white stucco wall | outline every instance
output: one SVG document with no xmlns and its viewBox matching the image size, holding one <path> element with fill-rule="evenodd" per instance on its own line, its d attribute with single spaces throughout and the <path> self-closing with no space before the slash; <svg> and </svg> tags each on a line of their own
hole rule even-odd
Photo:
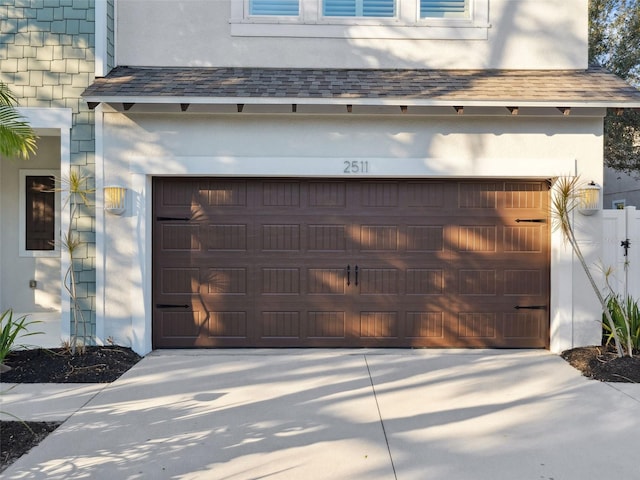
<svg viewBox="0 0 640 480">
<path fill-rule="evenodd" d="M 38 175 L 43 171 L 60 172 L 60 137 L 43 136 L 39 138 L 37 154 L 26 161 L 14 159 L 3 159 L 0 163 L 0 202 L 2 209 L 0 235 L 0 263 L 1 267 L 0 312 L 10 308 L 14 310 L 14 318 L 23 315 L 29 315 L 29 319 L 42 322 L 33 326 L 32 330 L 46 332 L 45 335 L 33 336 L 23 340 L 25 343 L 59 347 L 61 337 L 60 322 L 61 314 L 60 283 L 61 261 L 59 253 L 54 256 L 33 257 L 19 256 L 20 235 L 19 224 L 20 171 L 25 170 L 30 174 Z M 29 283 L 32 279 L 37 282 L 37 288 L 30 288 Z"/>
<path fill-rule="evenodd" d="M 38 152 L 29 161 L 9 160 L 0 162 L 1 178 L 0 194 L 3 207 L 2 216 L 3 225 L 1 243 L 5 247 L 0 252 L 0 264 L 2 268 L 4 280 L 0 294 L 0 309 L 11 308 L 18 312 L 27 312 L 60 310 L 60 285 L 59 281 L 60 265 L 60 257 L 47 258 L 19 257 L 19 208 L 18 203 L 20 170 L 49 170 L 59 172 L 60 166 L 60 139 L 56 137 L 41 137 L 38 141 Z M 38 289 L 28 288 L 31 279 L 38 281 Z M 10 276 L 3 272 L 11 272 Z"/>
<path fill-rule="evenodd" d="M 26 161 L 0 157 L 0 311 L 13 308 L 15 316 L 28 315 L 30 320 L 41 322 L 30 326 L 30 330 L 44 333 L 24 338 L 17 343 L 49 347 L 60 346 L 61 341 L 69 338 L 69 318 L 68 297 L 64 294 L 62 279 L 69 260 L 64 253 L 50 257 L 20 257 L 19 252 L 19 186 L 20 170 L 52 170 L 64 175 L 68 175 L 70 148 L 71 108 L 18 108 L 19 113 L 26 119 L 39 137 L 37 153 Z M 61 213 L 61 229 L 67 228 L 69 218 Z M 39 283 L 35 289 L 29 288 L 29 280 L 35 280 Z"/>
<path fill-rule="evenodd" d="M 287 176 L 344 176 L 342 165 L 347 158 L 369 160 L 371 177 L 487 177 L 548 178 L 579 173 L 583 178 L 601 183 L 602 117 L 483 117 L 341 116 L 259 115 L 127 114 L 106 112 L 104 118 L 101 183 L 126 185 L 129 189 L 128 210 L 122 217 L 106 215 L 98 227 L 104 268 L 98 279 L 103 308 L 98 314 L 101 335 L 132 346 L 141 353 L 151 349 L 151 239 L 151 175 Z M 557 352 L 575 345 L 598 343 L 600 334 L 600 309 L 569 249 L 557 232 L 552 235 L 551 272 L 551 350 Z M 576 216 L 579 233 L 589 260 L 595 264 L 599 255 L 602 234 L 600 214 L 589 217 Z"/>
<path fill-rule="evenodd" d="M 186 0 L 178 2 L 163 0 L 118 0 L 116 60 L 118 65 L 144 66 L 236 66 L 312 68 L 413 68 L 446 69 L 581 69 L 587 68 L 587 0 L 476 0 L 484 11 L 484 18 L 477 29 L 445 29 L 442 35 L 437 23 L 429 26 L 403 28 L 397 23 L 392 22 L 378 28 L 374 25 L 342 26 L 340 34 L 347 38 L 327 38 L 315 24 L 306 29 L 302 25 L 294 37 L 242 36 L 233 30 L 237 23 L 229 24 L 238 7 L 242 10 L 242 0 Z M 282 34 L 290 25 L 272 25 L 273 30 Z M 481 33 L 482 38 L 460 39 L 470 32 Z M 255 34 L 261 25 L 241 25 Z M 318 37 L 306 38 L 312 27 Z M 434 36 L 438 38 L 425 40 L 419 36 Z"/>
</svg>

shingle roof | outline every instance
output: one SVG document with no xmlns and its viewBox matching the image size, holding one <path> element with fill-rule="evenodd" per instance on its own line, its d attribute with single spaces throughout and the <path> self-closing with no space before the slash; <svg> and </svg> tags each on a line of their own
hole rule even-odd
<svg viewBox="0 0 640 480">
<path fill-rule="evenodd" d="M 308 103 L 323 103 L 335 100 L 373 103 L 403 100 L 410 104 L 464 105 L 470 103 L 481 104 L 518 105 L 522 103 L 573 106 L 640 107 L 640 91 L 617 77 L 596 66 L 583 71 L 521 70 L 517 71 L 479 70 L 378 70 L 356 69 L 305 69 L 170 67 L 116 67 L 105 78 L 99 78 L 82 93 L 88 102 L 114 102 L 177 103 L 181 101 L 196 101 L 206 103 L 207 99 L 250 100 L 263 99 L 297 101 Z"/>
</svg>

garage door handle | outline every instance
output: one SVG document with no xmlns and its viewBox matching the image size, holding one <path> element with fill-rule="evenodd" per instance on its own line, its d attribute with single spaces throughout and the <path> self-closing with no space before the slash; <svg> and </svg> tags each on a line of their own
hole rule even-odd
<svg viewBox="0 0 640 480">
<path fill-rule="evenodd" d="M 545 223 L 545 219 L 515 219 L 516 223 L 522 223 L 520 222 L 531 223 Z"/>
<path fill-rule="evenodd" d="M 191 307 L 190 306 L 186 304 L 156 304 L 156 308 L 160 309 L 173 308 L 182 308 L 186 309 Z"/>
<path fill-rule="evenodd" d="M 350 286 L 350 277 L 351 269 L 350 265 L 347 265 L 347 286 Z"/>
<path fill-rule="evenodd" d="M 359 268 L 357 264 L 355 267 L 355 285 L 358 286 L 358 278 Z"/>
<path fill-rule="evenodd" d="M 519 310 L 520 309 L 538 310 L 542 310 L 546 309 L 546 306 L 544 305 L 535 305 L 531 306 L 515 306 L 514 308 Z"/>
</svg>

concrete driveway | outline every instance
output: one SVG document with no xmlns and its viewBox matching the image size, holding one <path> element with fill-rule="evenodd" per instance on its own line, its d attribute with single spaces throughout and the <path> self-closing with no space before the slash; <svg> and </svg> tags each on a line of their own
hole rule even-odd
<svg viewBox="0 0 640 480">
<path fill-rule="evenodd" d="M 559 357 L 543 351 L 362 350 L 225 350 L 221 351 L 159 351 L 152 353 L 116 382 L 88 393 L 79 386 L 68 387 L 68 405 L 82 392 L 78 411 L 58 414 L 70 416 L 62 426 L 2 474 L 7 479 L 275 479 L 495 480 L 504 479 L 582 480 L 592 478 L 638 478 L 637 448 L 640 443 L 640 385 L 607 384 L 585 379 Z M 48 403 L 19 385 L 3 395 L 3 409 L 30 408 L 46 413 Z M 56 401 L 65 404 L 65 391 L 56 391 Z"/>
</svg>

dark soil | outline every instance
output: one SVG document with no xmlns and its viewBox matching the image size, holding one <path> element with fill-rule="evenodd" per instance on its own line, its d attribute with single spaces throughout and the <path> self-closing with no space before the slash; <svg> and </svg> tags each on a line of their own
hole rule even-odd
<svg viewBox="0 0 640 480">
<path fill-rule="evenodd" d="M 9 372 L 1 374 L 0 381 L 8 383 L 109 383 L 114 381 L 142 358 L 129 348 L 114 346 L 107 347 L 87 347 L 85 353 L 72 355 L 69 349 L 43 349 L 23 350 L 11 352 L 5 360 L 5 364 L 12 368 Z"/>
<path fill-rule="evenodd" d="M 85 353 L 72 355 L 68 349 L 41 349 L 14 351 L 7 357 L 4 363 L 12 369 L 0 375 L 0 381 L 7 383 L 110 383 L 118 378 L 142 358 L 129 348 L 113 346 L 114 347 L 87 347 Z M 39 443 L 50 433 L 58 427 L 60 423 L 50 422 L 23 422 L 17 421 L 0 421 L 0 472 Z"/>
<path fill-rule="evenodd" d="M 5 363 L 13 369 L 1 375 L 0 380 L 7 383 L 108 383 L 114 381 L 142 358 L 126 347 L 88 347 L 85 354 L 73 356 L 65 349 L 19 351 L 11 353 Z M 616 358 L 615 353 L 609 349 L 597 346 L 571 349 L 562 353 L 562 357 L 585 376 L 599 381 L 640 383 L 640 351 L 636 357 Z M 51 422 L 27 422 L 33 433 L 20 421 L 1 421 L 0 426 L 0 472 L 42 440 L 60 424 Z"/>
<path fill-rule="evenodd" d="M 564 351 L 561 356 L 575 368 L 582 372 L 584 376 L 597 380 L 607 382 L 640 383 L 640 352 L 635 352 L 633 357 L 626 357 L 618 358 L 614 350 L 598 346 L 582 347 Z"/>
<path fill-rule="evenodd" d="M 0 473 L 9 466 L 9 465 L 26 453 L 32 448 L 40 443 L 46 436 L 57 428 L 61 424 L 56 422 L 30 422 L 8 421 L 1 421 L 0 426 Z"/>
</svg>

